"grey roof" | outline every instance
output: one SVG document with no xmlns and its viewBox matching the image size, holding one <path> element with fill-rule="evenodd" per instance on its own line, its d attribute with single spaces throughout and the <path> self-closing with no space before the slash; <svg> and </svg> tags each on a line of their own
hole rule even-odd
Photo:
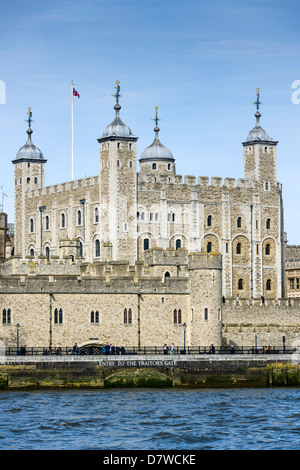
<svg viewBox="0 0 300 470">
<path fill-rule="evenodd" d="M 14 162 L 22 160 L 46 161 L 43 156 L 43 154 L 40 149 L 35 146 L 32 141 L 31 137 L 32 131 L 31 127 L 29 127 L 27 131 L 28 137 L 26 144 L 22 147 L 18 151 L 15 159 Z"/>
<path fill-rule="evenodd" d="M 256 143 L 272 143 L 273 145 L 278 143 L 277 141 L 270 137 L 268 133 L 262 128 L 260 124 L 260 120 L 261 114 L 257 111 L 255 114 L 256 119 L 256 123 L 253 129 L 249 132 L 247 137 L 243 144 Z"/>
<path fill-rule="evenodd" d="M 119 115 L 119 111 L 121 108 L 121 106 L 117 104 L 114 107 L 115 111 L 116 109 L 116 114 L 114 120 L 105 128 L 103 132 L 102 137 L 117 136 L 124 137 L 128 137 L 133 136 L 133 135 L 130 128 L 125 124 L 124 124 Z"/>
<path fill-rule="evenodd" d="M 148 161 L 161 160 L 174 161 L 174 158 L 170 150 L 161 143 L 158 136 L 158 133 L 160 129 L 156 126 L 154 129 L 155 133 L 155 137 L 154 140 L 151 145 L 146 148 L 142 153 L 140 159 L 140 161 Z"/>
</svg>

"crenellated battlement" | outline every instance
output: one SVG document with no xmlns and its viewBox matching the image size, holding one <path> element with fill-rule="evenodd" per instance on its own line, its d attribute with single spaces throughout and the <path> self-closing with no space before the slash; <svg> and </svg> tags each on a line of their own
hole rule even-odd
<svg viewBox="0 0 300 470">
<path fill-rule="evenodd" d="M 265 298 L 263 301 L 261 298 L 247 299 L 239 298 L 241 299 L 231 298 L 225 298 L 224 301 L 223 306 L 227 308 L 227 307 L 231 307 L 235 309 L 237 308 L 243 311 L 243 309 L 249 309 L 249 307 L 269 308 L 273 308 L 280 309 L 288 307 L 295 307 L 300 308 L 300 298 Z"/>
<path fill-rule="evenodd" d="M 222 255 L 219 253 L 209 252 L 211 253 L 198 252 L 194 252 L 196 253 L 190 253 L 188 256 L 188 268 L 189 270 L 200 269 L 214 269 L 221 270 L 222 268 Z"/>
<path fill-rule="evenodd" d="M 254 180 L 249 180 L 242 178 L 237 179 L 229 177 L 221 178 L 223 177 L 215 177 L 186 175 L 185 176 L 179 175 L 157 174 L 153 175 L 152 173 L 138 173 L 138 178 L 139 184 L 152 183 L 156 186 L 160 187 L 163 184 L 168 184 L 179 185 L 183 187 L 190 186 L 197 187 L 197 186 L 205 188 L 219 188 L 234 189 L 238 188 L 245 189 L 258 189 L 258 183 Z"/>
<path fill-rule="evenodd" d="M 84 178 L 78 180 L 70 181 L 49 186 L 32 190 L 27 193 L 29 198 L 39 197 L 43 197 L 57 194 L 64 192 L 71 192 L 81 188 L 85 188 L 99 184 L 99 175 L 90 177 Z"/>
<path fill-rule="evenodd" d="M 181 265 L 186 264 L 187 266 L 188 260 L 188 251 L 184 249 L 180 249 L 176 250 L 171 248 L 164 249 L 160 248 L 153 248 L 146 251 L 144 255 L 144 260 L 146 264 L 150 266 L 155 265 Z"/>
</svg>

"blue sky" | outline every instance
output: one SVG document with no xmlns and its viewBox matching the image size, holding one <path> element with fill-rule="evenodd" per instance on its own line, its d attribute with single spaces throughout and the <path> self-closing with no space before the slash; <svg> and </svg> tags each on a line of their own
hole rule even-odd
<svg viewBox="0 0 300 470">
<path fill-rule="evenodd" d="M 243 178 L 243 148 L 241 143 L 255 124 L 255 91 L 258 86 L 261 91 L 261 123 L 273 139 L 278 140 L 278 181 L 282 183 L 285 213 L 285 229 L 290 244 L 300 244 L 299 190 L 300 104 L 293 103 L 293 82 L 300 79 L 300 34 L 299 21 L 300 5 L 298 1 L 256 0 L 249 1 L 157 0 L 82 1 L 72 0 L 30 1 L 1 0 L 0 79 L 6 86 L 5 104 L 0 104 L 0 159 L 1 167 L 0 186 L 5 193 L 4 207 L 12 223 L 14 218 L 13 160 L 18 150 L 26 141 L 26 109 L 31 106 L 33 114 L 33 140 L 48 160 L 46 167 L 46 185 L 71 180 L 71 105 L 70 84 L 72 80 L 81 97 L 74 100 L 74 126 L 75 138 L 74 179 L 97 174 L 99 165 L 98 137 L 114 117 L 114 85 L 118 78 L 121 86 L 121 118 L 138 138 L 138 157 L 153 140 L 155 105 L 159 107 L 160 139 L 174 154 L 178 174 Z"/>
</svg>

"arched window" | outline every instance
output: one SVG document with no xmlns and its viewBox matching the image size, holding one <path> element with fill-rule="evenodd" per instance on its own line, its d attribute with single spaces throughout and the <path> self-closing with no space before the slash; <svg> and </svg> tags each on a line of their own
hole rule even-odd
<svg viewBox="0 0 300 470">
<path fill-rule="evenodd" d="M 29 254 L 30 252 L 30 256 L 34 257 L 34 250 L 35 249 L 31 248 Z"/>
<path fill-rule="evenodd" d="M 181 249 L 181 241 L 182 240 L 178 239 L 177 238 L 175 246 L 176 248 L 177 251 L 180 247 Z"/>
<path fill-rule="evenodd" d="M 65 228 L 66 224 L 66 220 L 65 215 L 63 212 L 61 215 L 61 228 Z"/>
<path fill-rule="evenodd" d="M 100 257 L 100 243 L 99 239 L 96 239 L 95 242 L 95 257 Z"/>
<path fill-rule="evenodd" d="M 236 254 L 241 254 L 242 250 L 242 246 L 240 242 L 238 242 L 236 246 Z"/>
<path fill-rule="evenodd" d="M 266 282 L 266 289 L 267 291 L 271 291 L 271 279 L 268 279 Z"/>
<path fill-rule="evenodd" d="M 128 317 L 127 316 L 127 310 L 125 307 L 123 314 L 123 320 L 124 324 L 127 324 Z"/>
<path fill-rule="evenodd" d="M 182 313 L 180 308 L 178 311 L 178 324 L 181 324 L 182 322 Z"/>
<path fill-rule="evenodd" d="M 172 222 L 175 222 L 175 213 L 172 213 Z"/>
<path fill-rule="evenodd" d="M 271 220 L 269 217 L 266 222 L 266 229 L 270 229 L 271 227 Z"/>
<path fill-rule="evenodd" d="M 45 254 L 48 262 L 49 260 L 50 262 L 50 248 L 47 246 L 45 250 Z"/>
<path fill-rule="evenodd" d="M 170 170 L 171 169 L 171 165 L 172 164 L 168 163 L 168 168 L 166 169 Z"/>
<path fill-rule="evenodd" d="M 30 220 L 30 233 L 33 233 L 34 231 L 34 220 L 32 217 Z"/>
<path fill-rule="evenodd" d="M 177 313 L 177 309 L 174 309 L 173 316 L 173 320 L 174 324 L 177 324 L 178 320 Z"/>
<path fill-rule="evenodd" d="M 81 210 L 78 210 L 77 215 L 77 225 L 82 225 L 82 217 Z"/>
<path fill-rule="evenodd" d="M 166 279 L 170 278 L 170 273 L 167 271 L 164 275 L 164 279 L 166 282 Z"/>
<path fill-rule="evenodd" d="M 48 214 L 45 218 L 45 230 L 49 230 L 49 217 Z"/>
<path fill-rule="evenodd" d="M 265 254 L 268 255 L 272 254 L 271 253 L 271 246 L 268 242 L 268 244 L 266 244 L 265 250 Z"/>
<path fill-rule="evenodd" d="M 210 214 L 207 218 L 207 226 L 211 226 L 212 224 L 212 217 Z"/>
<path fill-rule="evenodd" d="M 98 223 L 99 221 L 99 211 L 97 207 L 95 209 L 95 223 Z"/>
<path fill-rule="evenodd" d="M 9 310 L 3 309 L 2 316 L 2 323 L 5 324 L 11 324 L 11 311 L 12 310 L 8 309 Z"/>
<path fill-rule="evenodd" d="M 99 313 L 97 310 L 96 312 L 92 311 L 91 314 L 91 323 L 99 323 Z"/>
<path fill-rule="evenodd" d="M 212 244 L 213 243 L 209 242 L 207 244 L 207 253 L 210 253 L 212 250 Z"/>
<path fill-rule="evenodd" d="M 82 257 L 83 257 L 83 245 L 81 241 L 80 240 L 79 245 L 77 251 L 77 256 Z"/>
<path fill-rule="evenodd" d="M 244 288 L 244 281 L 241 277 L 238 281 L 238 290 L 243 290 Z"/>
<path fill-rule="evenodd" d="M 131 307 L 128 311 L 128 324 L 132 324 L 132 312 Z"/>
<path fill-rule="evenodd" d="M 143 247 L 144 251 L 148 250 L 149 248 L 149 239 L 147 238 L 145 238 L 143 242 Z"/>
<path fill-rule="evenodd" d="M 237 228 L 241 228 L 242 226 L 242 218 L 240 217 L 238 217 L 237 222 Z"/>
<path fill-rule="evenodd" d="M 57 307 L 54 311 L 54 323 L 57 324 L 62 324 L 63 322 L 63 312 L 61 308 L 58 311 Z"/>
<path fill-rule="evenodd" d="M 153 163 L 152 165 L 152 169 L 155 170 L 157 167 L 156 163 Z"/>
</svg>

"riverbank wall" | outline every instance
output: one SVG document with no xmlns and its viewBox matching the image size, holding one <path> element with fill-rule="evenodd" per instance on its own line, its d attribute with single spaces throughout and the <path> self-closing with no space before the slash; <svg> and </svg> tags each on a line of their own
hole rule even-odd
<svg viewBox="0 0 300 470">
<path fill-rule="evenodd" d="M 0 361 L 0 390 L 80 389 L 99 389 L 139 387 L 166 388 L 201 388 L 276 387 L 280 386 L 291 387 L 300 386 L 300 371 L 299 358 L 295 355 L 271 355 L 230 355 L 176 356 L 64 356 L 24 356 L 2 357 Z"/>
</svg>

